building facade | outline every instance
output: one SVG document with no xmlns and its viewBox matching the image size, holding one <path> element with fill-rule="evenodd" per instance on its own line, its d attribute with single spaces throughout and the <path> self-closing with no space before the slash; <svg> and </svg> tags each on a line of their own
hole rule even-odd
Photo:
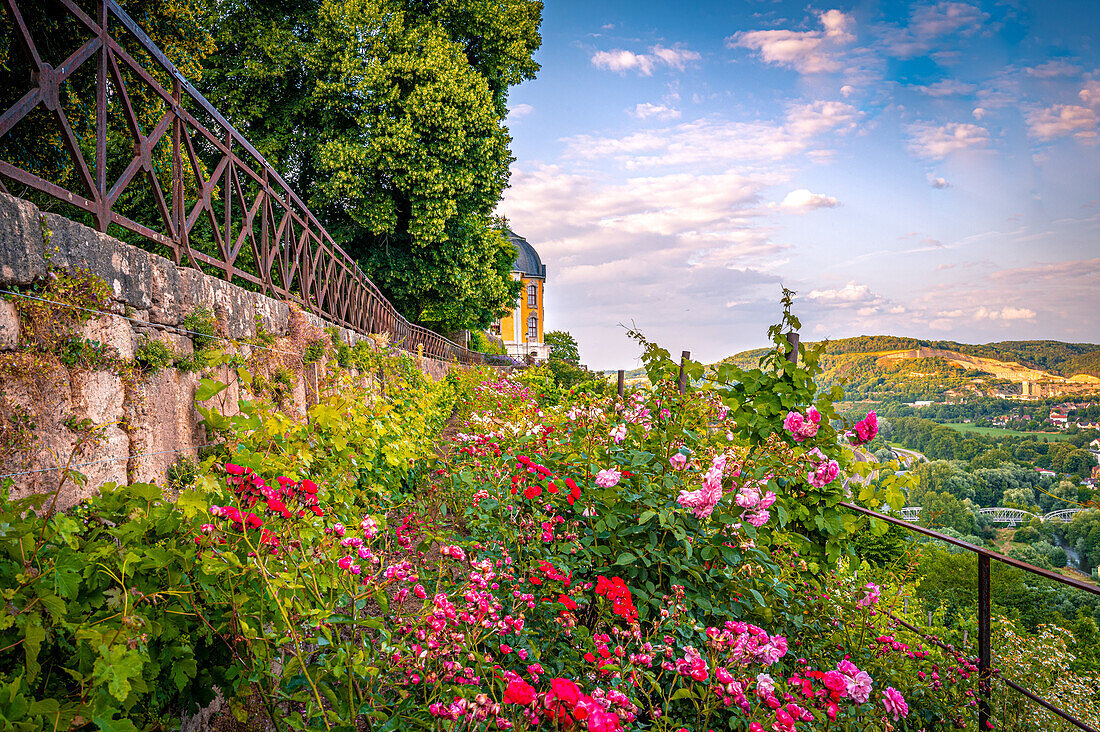
<svg viewBox="0 0 1100 732">
<path fill-rule="evenodd" d="M 502 339 L 509 356 L 519 360 L 547 360 L 550 351 L 544 342 L 544 295 L 546 276 L 546 268 L 535 249 L 523 238 L 508 229 L 506 235 L 518 252 L 510 275 L 524 284 L 521 294 L 511 311 L 504 315 L 491 330 Z"/>
</svg>

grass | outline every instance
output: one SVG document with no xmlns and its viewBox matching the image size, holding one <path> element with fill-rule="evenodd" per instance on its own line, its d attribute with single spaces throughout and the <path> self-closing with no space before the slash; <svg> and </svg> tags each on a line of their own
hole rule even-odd
<svg viewBox="0 0 1100 732">
<path fill-rule="evenodd" d="M 943 423 L 948 427 L 963 433 L 975 433 L 986 436 L 1001 436 L 1034 437 L 1041 440 L 1049 441 L 1069 439 L 1067 434 L 1059 432 L 1028 432 L 990 427 L 986 427 L 963 423 Z"/>
</svg>

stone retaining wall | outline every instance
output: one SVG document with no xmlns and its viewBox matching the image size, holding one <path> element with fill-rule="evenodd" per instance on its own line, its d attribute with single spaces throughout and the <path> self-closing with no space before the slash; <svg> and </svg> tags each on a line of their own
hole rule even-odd
<svg viewBox="0 0 1100 732">
<path fill-rule="evenodd" d="M 62 472 L 55 468 L 71 461 L 88 478 L 85 487 L 69 482 L 58 497 L 61 507 L 72 506 L 105 481 L 165 483 L 166 470 L 182 455 L 196 456 L 196 448 L 207 441 L 194 404 L 195 389 L 203 375 L 231 384 L 217 399 L 223 412 L 232 413 L 239 397 L 235 376 L 226 366 L 204 374 L 171 369 L 124 380 L 109 369 L 68 368 L 56 358 L 33 357 L 25 350 L 16 307 L 0 298 L 0 476 L 18 472 L 12 497 L 55 490 Z M 119 359 L 131 360 L 145 338 L 165 341 L 181 356 L 193 350 L 192 337 L 173 331 L 200 305 L 213 309 L 221 336 L 234 341 L 256 340 L 258 327 L 275 336 L 272 359 L 293 374 L 293 389 L 286 409 L 301 416 L 316 399 L 314 387 L 331 366 L 326 360 L 304 365 L 300 356 L 307 342 L 323 336 L 332 325 L 290 304 L 271 299 L 132 246 L 54 214 L 42 214 L 32 203 L 0 193 L 0 289 L 12 290 L 43 281 L 54 271 L 88 270 L 110 286 L 113 314 L 94 317 L 82 326 L 81 336 L 110 346 Z M 20 425 L 12 423 L 13 415 L 29 416 L 33 424 L 33 444 L 26 450 L 11 450 L 10 441 Z M 72 427 L 84 420 L 103 428 L 103 438 L 73 455 L 82 434 Z M 435 379 L 444 377 L 451 364 L 419 357 L 420 369 Z M 340 327 L 338 337 L 351 345 L 365 337 Z M 250 358 L 261 345 L 234 344 L 231 349 Z"/>
</svg>

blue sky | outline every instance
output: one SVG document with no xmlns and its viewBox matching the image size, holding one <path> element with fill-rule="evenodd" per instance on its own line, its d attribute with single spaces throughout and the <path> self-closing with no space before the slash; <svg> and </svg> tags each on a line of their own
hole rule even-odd
<svg viewBox="0 0 1100 732">
<path fill-rule="evenodd" d="M 780 285 L 795 289 L 805 339 L 885 333 L 976 342 L 1039 338 L 1100 342 L 1100 126 L 1100 2 L 872 2 L 816 5 L 770 1 L 669 3 L 547 1 L 538 78 L 514 89 L 508 127 L 514 139 L 511 185 L 498 210 L 538 249 L 548 267 L 546 326 L 571 331 L 580 341 L 582 361 L 595 368 L 631 368 L 638 353 L 619 324 L 634 324 L 665 347 L 711 360 L 763 343 L 766 327 L 777 319 Z"/>
</svg>

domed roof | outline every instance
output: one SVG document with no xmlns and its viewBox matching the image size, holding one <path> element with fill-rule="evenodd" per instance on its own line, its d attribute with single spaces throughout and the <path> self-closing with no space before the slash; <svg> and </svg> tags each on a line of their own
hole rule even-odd
<svg viewBox="0 0 1100 732">
<path fill-rule="evenodd" d="M 537 277 L 545 279 L 546 275 L 546 268 L 535 249 L 522 237 L 508 229 L 505 234 L 518 252 L 512 269 L 526 276 Z"/>
</svg>

